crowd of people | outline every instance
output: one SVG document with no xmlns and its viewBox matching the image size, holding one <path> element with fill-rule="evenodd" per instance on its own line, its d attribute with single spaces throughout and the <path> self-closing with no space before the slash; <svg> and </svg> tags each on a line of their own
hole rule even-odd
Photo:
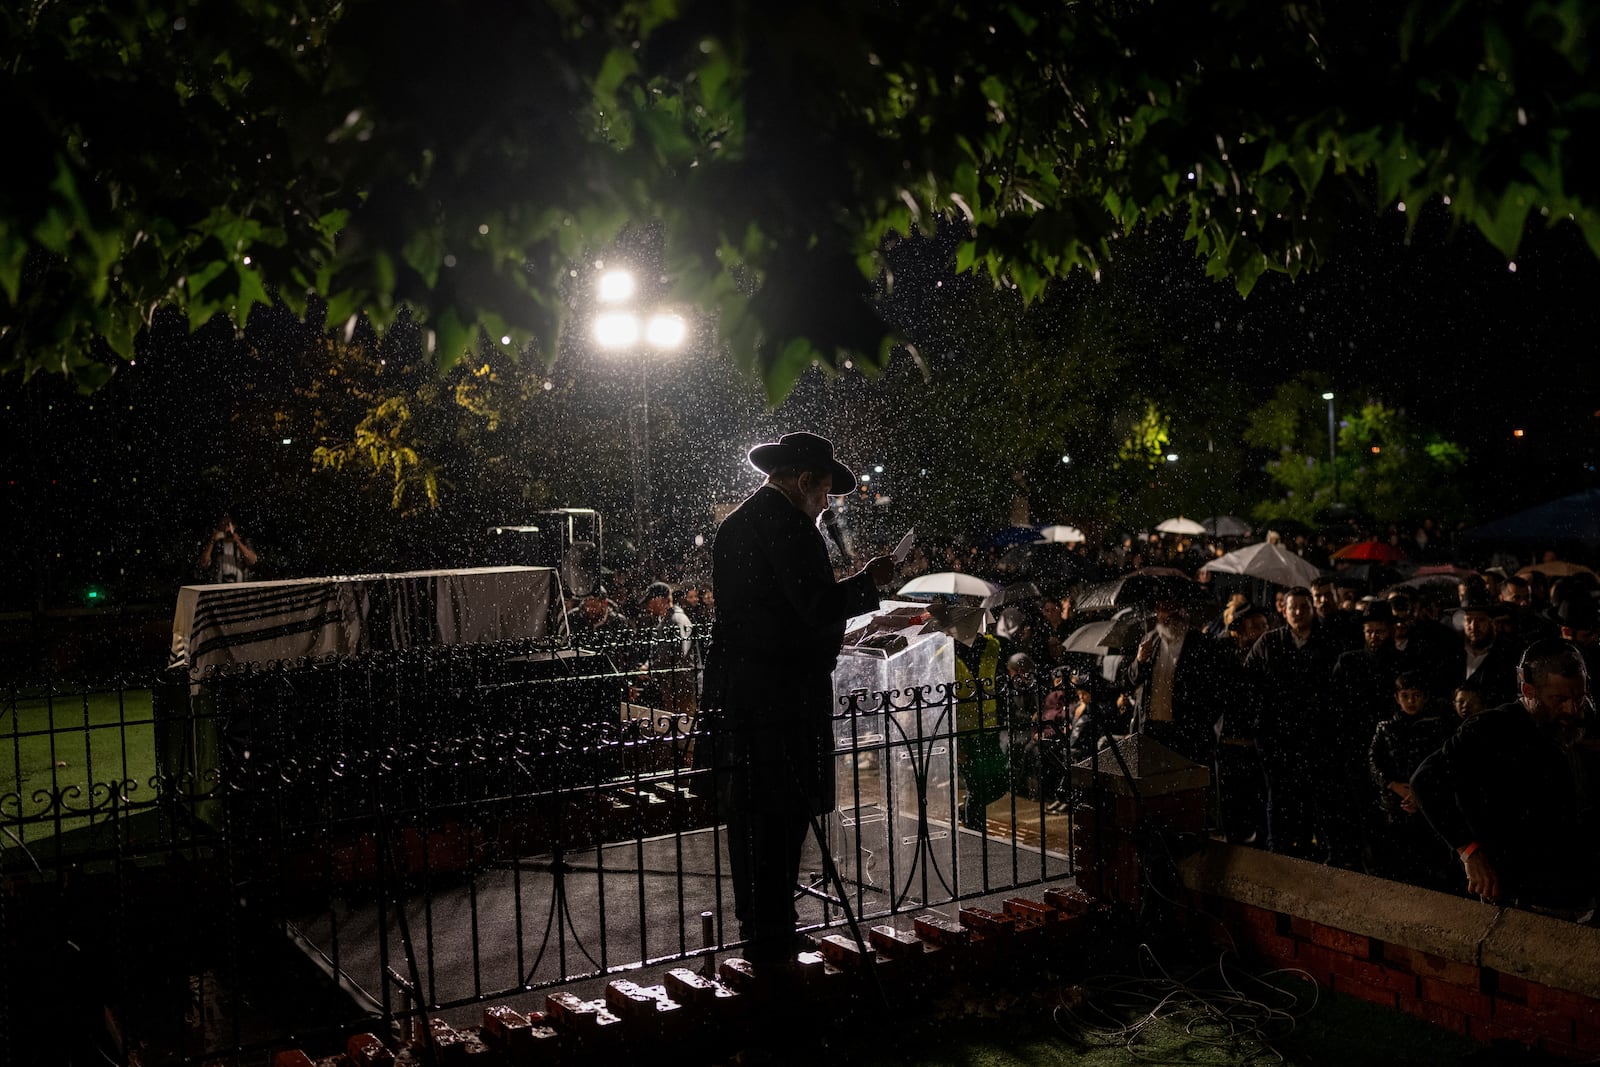
<svg viewBox="0 0 1600 1067">
<path fill-rule="evenodd" d="M 1591 712 L 1586 680 L 1600 650 L 1600 582 L 1584 567 L 1515 570 L 1515 564 L 1459 569 L 1453 589 L 1439 579 L 1372 590 L 1373 573 L 1340 572 L 1329 558 L 1338 545 L 1313 534 L 1286 545 L 1326 572 L 1302 588 L 1243 582 L 1219 591 L 1201 566 L 1228 547 L 1215 540 L 1134 537 L 1097 549 L 1074 545 L 1040 592 L 983 612 L 983 625 L 956 635 L 958 690 L 963 694 L 960 820 L 973 826 L 1008 788 L 1061 813 L 1070 805 L 1068 768 L 1112 736 L 1138 732 L 1213 770 L 1211 825 L 1228 840 L 1448 891 L 1475 893 L 1576 918 L 1590 912 L 1600 883 L 1600 754 L 1581 737 Z M 708 582 L 692 580 L 644 587 L 629 619 L 602 586 L 571 602 L 567 623 L 574 633 L 645 626 L 679 631 L 714 620 L 716 599 Z M 1072 634 L 1106 615 L 1075 610 L 1075 593 L 1152 566 L 1178 571 L 1131 613 L 1133 630 L 1122 645 L 1084 647 Z M 919 545 L 895 580 L 931 570 L 965 571 L 1001 583 L 1023 583 L 1030 575 L 1002 550 L 982 545 Z M 1428 523 L 1408 539 L 1391 532 L 1389 541 L 1424 559 L 1448 551 L 1447 539 Z M 945 618 L 962 598 L 947 597 L 930 604 L 932 618 Z M 1003 675 L 1002 700 L 981 697 Z"/>
<path fill-rule="evenodd" d="M 1454 589 L 1437 580 L 1368 591 L 1370 578 L 1330 572 L 1305 587 L 1245 583 L 1221 601 L 1204 582 L 1163 576 L 1132 616 L 1134 631 L 1124 644 L 1085 651 L 1071 636 L 1088 622 L 1071 595 L 1026 598 L 996 611 L 988 633 L 956 649 L 971 674 L 981 674 L 982 646 L 991 641 L 1020 692 L 1037 685 L 1039 695 L 1013 699 L 1010 720 L 997 725 L 1010 739 L 1009 782 L 1053 811 L 1067 807 L 1066 769 L 1112 734 L 1140 733 L 1213 770 L 1212 827 L 1232 841 L 1449 891 L 1467 892 L 1575 918 L 1591 915 L 1600 882 L 1600 751 L 1582 739 L 1585 720 L 1594 716 L 1586 682 L 1600 652 L 1600 583 L 1587 568 L 1547 562 L 1548 570 L 1457 569 Z M 1176 544 L 1157 554 L 1157 562 L 1188 575 L 1215 552 Z M 994 799 L 1001 777 L 965 767 L 967 798 L 980 806 Z M 1102 583 L 1117 574 L 1109 551 L 1088 558 Z M 1151 558 L 1137 550 L 1120 555 L 1124 569 Z"/>
</svg>

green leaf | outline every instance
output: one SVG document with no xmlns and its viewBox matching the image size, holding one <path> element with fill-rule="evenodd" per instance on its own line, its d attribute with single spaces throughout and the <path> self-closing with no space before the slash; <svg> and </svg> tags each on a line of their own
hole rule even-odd
<svg viewBox="0 0 1600 1067">
<path fill-rule="evenodd" d="M 671 163 L 686 161 L 695 154 L 696 145 L 678 121 L 660 109 L 647 107 L 635 113 L 635 119 L 647 137 L 657 156 L 663 161 Z"/>
<path fill-rule="evenodd" d="M 801 375 L 820 355 L 807 338 L 795 338 L 787 341 L 765 375 L 767 386 L 767 401 L 769 406 L 776 407 L 784 401 Z"/>
<path fill-rule="evenodd" d="M 380 249 L 375 254 L 372 261 L 376 291 L 380 294 L 388 294 L 393 292 L 397 275 L 397 271 L 393 259 L 387 251 Z"/>
<path fill-rule="evenodd" d="M 1505 191 L 1491 211 L 1486 205 L 1474 214 L 1473 221 L 1494 247 L 1508 257 L 1514 255 L 1519 245 L 1527 216 L 1533 205 L 1532 190 L 1523 185 L 1513 184 Z"/>
<path fill-rule="evenodd" d="M 233 308 L 233 321 L 241 330 L 246 325 L 250 311 L 257 305 L 270 307 L 272 302 L 259 273 L 254 269 L 241 263 L 236 266 L 237 282 L 237 298 Z"/>
<path fill-rule="evenodd" d="M 327 298 L 327 308 L 322 328 L 341 327 L 355 317 L 365 302 L 365 295 L 359 291 L 346 288 L 329 294 Z"/>
<path fill-rule="evenodd" d="M 730 103 L 724 99 L 724 94 L 731 80 L 732 72 L 731 67 L 724 53 L 719 49 L 714 49 L 698 69 L 698 78 L 702 104 L 712 114 L 721 114 L 729 109 Z"/>
<path fill-rule="evenodd" d="M 1286 162 L 1291 158 L 1292 152 L 1291 146 L 1283 141 L 1273 141 L 1267 147 L 1258 170 L 1259 174 L 1266 174 L 1280 164 Z"/>
<path fill-rule="evenodd" d="M 18 302 L 21 272 L 28 248 L 28 243 L 9 226 L 0 221 L 0 289 L 3 289 L 9 301 L 13 304 Z"/>
<path fill-rule="evenodd" d="M 136 308 L 125 305 L 112 310 L 105 325 L 105 338 L 108 345 L 116 354 L 125 360 L 132 360 L 135 355 L 135 339 L 141 324 Z"/>
<path fill-rule="evenodd" d="M 617 93 L 626 80 L 639 72 L 638 62 L 631 48 L 617 47 L 607 52 L 595 80 L 594 90 L 597 100 L 607 111 L 617 108 Z"/>
<path fill-rule="evenodd" d="M 193 270 L 187 275 L 186 288 L 191 297 L 197 297 L 204 292 L 211 282 L 228 270 L 231 264 L 228 260 L 220 259 L 212 259 L 197 269 Z"/>
<path fill-rule="evenodd" d="M 412 234 L 403 247 L 402 258 L 423 280 L 430 289 L 437 284 L 439 273 L 442 268 L 444 255 L 443 233 L 435 227 L 422 227 Z"/>
<path fill-rule="evenodd" d="M 959 243 L 956 250 L 956 271 L 960 274 L 964 274 L 971 270 L 976 260 L 977 254 L 977 243 L 972 240 L 966 240 Z"/>
<path fill-rule="evenodd" d="M 449 370 L 465 355 L 475 336 L 476 328 L 465 323 L 455 308 L 447 308 L 430 322 L 433 337 L 432 354 L 435 366 L 441 371 Z"/>
<path fill-rule="evenodd" d="M 47 250 L 62 256 L 69 254 L 72 231 L 72 225 L 66 214 L 60 207 L 52 206 L 43 215 L 33 230 L 33 236 L 36 242 Z"/>
</svg>

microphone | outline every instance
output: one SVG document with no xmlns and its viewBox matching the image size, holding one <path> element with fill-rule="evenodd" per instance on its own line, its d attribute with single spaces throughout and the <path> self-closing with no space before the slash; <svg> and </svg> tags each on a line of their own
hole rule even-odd
<svg viewBox="0 0 1600 1067">
<path fill-rule="evenodd" d="M 823 511 L 821 517 L 821 523 L 828 537 L 837 548 L 843 560 L 847 563 L 851 560 L 851 554 L 847 548 L 838 521 L 835 511 L 830 507 Z"/>
</svg>

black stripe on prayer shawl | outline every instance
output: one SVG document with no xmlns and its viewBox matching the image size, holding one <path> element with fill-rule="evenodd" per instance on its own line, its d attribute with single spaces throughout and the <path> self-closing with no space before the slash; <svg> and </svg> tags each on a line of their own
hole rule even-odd
<svg viewBox="0 0 1600 1067">
<path fill-rule="evenodd" d="M 191 632 L 198 633 L 208 627 L 259 617 L 263 618 L 281 614 L 289 610 L 303 610 L 314 607 L 323 602 L 329 594 L 329 589 L 323 585 L 309 588 L 255 592 L 243 596 L 207 597 L 196 611 Z"/>
<path fill-rule="evenodd" d="M 216 650 L 271 640 L 299 633 L 315 632 L 328 625 L 341 622 L 344 614 L 337 609 L 317 616 L 275 626 L 217 636 L 200 643 L 191 653 L 191 663 Z"/>
</svg>

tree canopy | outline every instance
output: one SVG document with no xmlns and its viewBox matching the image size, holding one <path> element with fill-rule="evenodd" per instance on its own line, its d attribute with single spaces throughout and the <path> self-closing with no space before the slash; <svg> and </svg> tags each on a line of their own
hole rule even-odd
<svg viewBox="0 0 1600 1067">
<path fill-rule="evenodd" d="M 33 0 L 1 12 L 0 124 L 10 163 L 0 199 L 0 371 L 63 371 L 88 388 L 102 384 L 164 304 L 182 308 L 192 328 L 224 315 L 242 327 L 254 309 L 278 301 L 322 327 L 391 326 L 405 309 L 424 326 L 435 363 L 447 367 L 486 345 L 554 361 L 594 258 L 633 226 L 659 234 L 669 298 L 711 316 L 731 356 L 779 400 L 814 360 L 881 366 L 895 338 L 876 305 L 895 282 L 885 254 L 897 238 L 953 219 L 964 228 L 954 262 L 1034 302 L 1052 278 L 1104 266 L 1121 237 L 1157 219 L 1177 219 L 1210 273 L 1248 291 L 1264 271 L 1298 272 L 1319 264 L 1337 237 L 1336 217 L 1354 195 L 1387 212 L 1438 204 L 1510 257 L 1530 225 L 1574 225 L 1600 254 L 1597 116 L 1590 46 L 1600 6 L 1588 0 L 1405 0 L 1018 1 L 976 4 L 841 0 L 778 5 L 737 0 L 460 0 Z"/>
<path fill-rule="evenodd" d="M 1282 493 L 1280 499 L 1263 501 L 1252 509 L 1257 519 L 1293 518 L 1310 524 L 1340 506 L 1381 523 L 1407 522 L 1423 515 L 1452 520 L 1466 517 L 1466 502 L 1458 477 L 1468 458 L 1464 449 L 1362 389 L 1354 392 L 1358 400 L 1342 399 L 1331 442 L 1319 416 L 1319 397 L 1328 398 L 1329 380 L 1318 372 L 1306 372 L 1277 387 L 1272 398 L 1249 413 L 1244 442 L 1269 454 L 1263 468 Z"/>
</svg>

